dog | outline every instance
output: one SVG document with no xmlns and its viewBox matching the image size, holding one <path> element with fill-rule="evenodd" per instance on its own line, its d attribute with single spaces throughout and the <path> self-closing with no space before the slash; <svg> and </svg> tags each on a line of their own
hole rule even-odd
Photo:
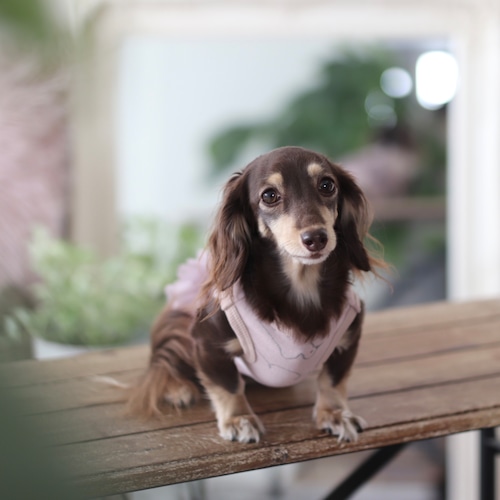
<svg viewBox="0 0 500 500">
<path fill-rule="evenodd" d="M 283 147 L 258 157 L 228 181 L 205 250 L 180 268 L 178 281 L 167 287 L 168 301 L 152 328 L 150 366 L 130 395 L 129 408 L 133 413 L 148 416 L 160 415 L 165 401 L 177 408 L 189 406 L 205 393 L 212 403 L 220 436 L 224 439 L 244 443 L 258 442 L 265 430 L 245 397 L 245 383 L 249 377 L 264 385 L 279 387 L 292 385 L 311 375 L 317 376 L 317 394 L 313 414 L 317 428 L 337 437 L 338 441 L 355 441 L 367 423 L 349 410 L 346 385 L 359 346 L 365 306 L 352 289 L 353 276 L 383 268 L 386 264 L 366 247 L 371 219 L 367 200 L 351 175 L 321 154 L 299 147 Z"/>
</svg>

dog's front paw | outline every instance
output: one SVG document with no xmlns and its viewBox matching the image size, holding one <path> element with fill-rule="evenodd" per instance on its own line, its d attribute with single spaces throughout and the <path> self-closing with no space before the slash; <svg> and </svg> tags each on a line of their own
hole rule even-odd
<svg viewBox="0 0 500 500">
<path fill-rule="evenodd" d="M 243 443 L 255 443 L 259 442 L 261 434 L 264 432 L 264 427 L 258 418 L 253 415 L 247 415 L 243 416 L 239 416 L 233 417 L 218 425 L 221 437 L 230 441 L 237 441 Z"/>
<path fill-rule="evenodd" d="M 355 415 L 349 410 L 344 410 L 340 409 L 336 410 L 328 409 L 324 409 L 315 411 L 315 416 L 318 429 L 323 430 L 332 435 L 337 436 L 338 442 L 355 442 L 358 438 L 358 433 L 363 431 L 366 426 L 366 422 L 360 417 Z"/>
</svg>

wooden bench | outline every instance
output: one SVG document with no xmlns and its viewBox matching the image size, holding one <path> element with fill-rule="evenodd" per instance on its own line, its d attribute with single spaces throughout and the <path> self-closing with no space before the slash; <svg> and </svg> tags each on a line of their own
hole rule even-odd
<svg viewBox="0 0 500 500">
<path fill-rule="evenodd" d="M 146 367 L 149 347 L 143 346 L 95 352 L 73 358 L 46 362 L 26 361 L 14 363 L 1 369 L 14 393 L 30 401 L 28 420 L 41 426 L 73 468 L 72 480 L 90 496 L 103 496 L 346 453 L 384 447 L 471 430 L 500 426 L 500 300 L 461 303 L 439 303 L 368 314 L 362 343 L 349 388 L 352 409 L 366 419 L 368 427 L 356 443 L 338 445 L 335 439 L 315 430 L 311 416 L 315 391 L 313 381 L 308 381 L 290 389 L 272 389 L 255 386 L 248 389 L 250 401 L 268 431 L 260 443 L 246 445 L 227 442 L 218 437 L 212 412 L 206 402 L 181 412 L 168 410 L 163 421 L 144 422 L 123 416 L 122 391 L 95 380 L 95 376 L 109 376 L 124 382 L 133 381 Z"/>
</svg>

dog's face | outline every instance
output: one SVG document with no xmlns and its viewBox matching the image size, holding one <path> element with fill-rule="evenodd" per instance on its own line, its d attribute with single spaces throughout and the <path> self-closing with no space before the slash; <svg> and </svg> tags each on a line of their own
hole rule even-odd
<svg viewBox="0 0 500 500">
<path fill-rule="evenodd" d="M 290 155 L 290 150 L 278 150 L 270 154 L 268 158 L 252 167 L 249 174 L 249 199 L 254 211 L 259 233 L 263 237 L 272 239 L 281 253 L 288 258 L 306 265 L 322 263 L 336 247 L 337 240 L 334 228 L 338 214 L 339 190 L 334 166 L 323 158 L 310 152 L 297 149 L 294 155 Z"/>
<path fill-rule="evenodd" d="M 289 263 L 307 267 L 324 262 L 340 248 L 345 267 L 355 272 L 372 270 L 372 261 L 362 242 L 368 233 L 370 221 L 366 199 L 350 174 L 320 154 L 298 147 L 284 147 L 272 151 L 255 159 L 240 173 L 234 175 L 225 186 L 223 198 L 208 244 L 213 262 L 210 283 L 215 289 L 222 291 L 234 284 L 240 277 L 252 250 L 256 237 L 272 241 L 277 251 L 286 259 L 285 266 Z"/>
</svg>

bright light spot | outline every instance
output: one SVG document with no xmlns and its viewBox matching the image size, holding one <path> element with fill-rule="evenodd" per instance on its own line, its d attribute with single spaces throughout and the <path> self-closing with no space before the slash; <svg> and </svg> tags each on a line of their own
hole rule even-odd
<svg viewBox="0 0 500 500">
<path fill-rule="evenodd" d="M 458 66 L 454 57 L 449 53 L 441 51 L 431 51 L 423 54 L 419 57 L 416 63 L 416 93 L 417 99 L 421 106 L 427 109 L 437 109 L 452 100 L 456 92 L 458 84 Z"/>
<path fill-rule="evenodd" d="M 382 90 L 389 96 L 395 98 L 402 98 L 410 94 L 413 84 L 411 76 L 405 69 L 397 67 L 393 67 L 384 71 L 381 76 L 380 83 Z"/>
</svg>

